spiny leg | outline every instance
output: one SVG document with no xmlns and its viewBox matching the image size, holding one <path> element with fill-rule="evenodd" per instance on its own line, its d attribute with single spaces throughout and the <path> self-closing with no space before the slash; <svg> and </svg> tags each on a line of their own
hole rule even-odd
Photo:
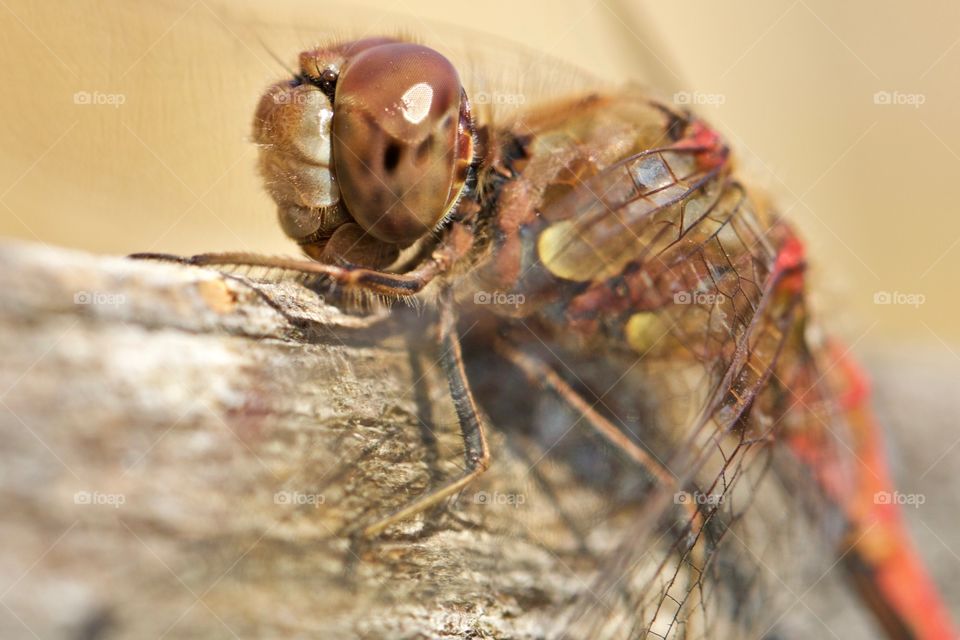
<svg viewBox="0 0 960 640">
<path fill-rule="evenodd" d="M 670 471 L 630 439 L 609 420 L 597 411 L 552 368 L 541 360 L 524 352 L 504 339 L 500 338 L 494 342 L 494 350 L 520 369 L 532 384 L 553 393 L 572 410 L 580 415 L 596 431 L 654 477 L 662 492 L 673 492 L 673 501 L 681 507 L 688 519 L 689 533 L 695 538 L 686 550 L 678 549 L 679 555 L 692 565 L 696 574 L 690 573 L 691 580 L 697 581 L 706 564 L 707 557 L 706 542 L 701 534 L 710 514 L 702 511 L 696 497 L 678 485 L 678 480 Z M 630 596 L 623 587 L 617 585 L 616 593 L 630 606 Z"/>
<path fill-rule="evenodd" d="M 132 254 L 130 258 L 170 261 L 188 265 L 228 269 L 236 267 L 259 267 L 298 273 L 306 276 L 328 281 L 332 285 L 345 291 L 360 291 L 395 299 L 410 297 L 420 292 L 437 277 L 447 272 L 454 263 L 468 253 L 473 243 L 473 233 L 462 224 L 453 221 L 444 231 L 435 249 L 407 271 L 396 273 L 366 268 L 350 264 L 330 264 L 295 258 L 279 256 L 268 256 L 244 252 L 210 253 L 187 257 L 180 257 L 167 254 L 149 253 Z"/>
<path fill-rule="evenodd" d="M 674 491 L 674 501 L 682 506 L 689 516 L 691 529 L 698 537 L 706 520 L 698 505 L 696 497 L 678 485 L 675 475 L 643 449 L 631 440 L 609 420 L 595 409 L 552 368 L 541 360 L 524 352 L 506 340 L 499 337 L 494 343 L 495 351 L 520 369 L 531 383 L 553 393 L 572 410 L 577 413 L 597 432 L 652 476 L 664 491 Z M 703 549 L 690 550 L 699 556 Z"/>
<path fill-rule="evenodd" d="M 436 425 L 433 409 L 426 382 L 426 374 L 421 360 L 422 352 L 411 346 L 407 351 L 412 377 L 415 381 L 413 386 L 414 398 L 417 409 L 417 415 L 420 426 L 420 440 L 425 452 L 431 483 L 439 482 L 442 477 L 442 472 L 438 465 L 439 455 L 437 438 L 435 433 Z"/>
<path fill-rule="evenodd" d="M 441 363 L 447 379 L 465 445 L 464 453 L 466 469 L 462 475 L 441 488 L 433 490 L 392 514 L 364 528 L 362 534 L 369 538 L 380 534 L 388 527 L 430 508 L 461 490 L 487 469 L 490 462 L 490 455 L 482 421 L 466 377 L 460 343 L 456 331 L 456 319 L 453 302 L 449 290 L 445 290 L 439 299 L 440 311 L 439 342 L 441 352 Z"/>
<path fill-rule="evenodd" d="M 129 258 L 166 261 L 193 266 L 218 268 L 260 267 L 298 273 L 311 277 L 326 279 L 334 285 L 346 289 L 361 290 L 393 298 L 407 297 L 416 294 L 447 268 L 448 263 L 443 254 L 438 251 L 419 266 L 405 273 L 397 274 L 358 267 L 326 264 L 307 260 L 278 256 L 266 256 L 252 253 L 236 252 L 201 254 L 190 257 L 181 257 L 167 254 L 149 253 L 132 254 Z"/>
<path fill-rule="evenodd" d="M 581 415 L 590 426 L 611 443 L 652 475 L 661 486 L 670 487 L 676 484 L 675 476 L 647 452 L 632 441 L 616 426 L 592 407 L 587 401 L 549 366 L 539 359 L 524 352 L 503 339 L 496 339 L 494 349 L 502 356 L 521 370 L 531 383 L 553 393 L 572 410 Z"/>
</svg>

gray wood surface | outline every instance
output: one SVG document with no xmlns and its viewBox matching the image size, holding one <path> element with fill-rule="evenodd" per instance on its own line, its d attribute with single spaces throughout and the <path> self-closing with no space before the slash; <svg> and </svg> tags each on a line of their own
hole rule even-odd
<svg viewBox="0 0 960 640">
<path fill-rule="evenodd" d="M 0 249 L 0 438 L 1 572 L 7 585 L 0 609 L 0 636 L 5 638 L 460 637 L 540 637 L 550 609 L 587 588 L 590 564 L 578 565 L 577 541 L 548 500 L 536 498 L 525 460 L 492 434 L 496 468 L 447 508 L 410 522 L 373 543 L 351 545 L 349 532 L 390 512 L 462 467 L 462 446 L 444 381 L 429 349 L 413 347 L 380 316 L 348 316 L 325 304 L 312 292 L 292 283 L 261 287 L 283 313 L 244 283 L 209 271 L 175 265 L 98 257 L 35 245 L 4 244 Z M 569 483 L 561 468 L 547 468 L 556 487 Z M 570 500 L 590 501 L 589 489 L 571 487 Z"/>
<path fill-rule="evenodd" d="M 526 440 L 491 430 L 495 466 L 457 500 L 368 544 L 351 543 L 350 533 L 457 473 L 462 465 L 462 443 L 430 337 L 426 313 L 416 341 L 385 314 L 346 315 L 295 282 L 253 287 L 237 278 L 183 266 L 102 257 L 36 245 L 0 243 L 0 602 L 0 638 L 543 638 L 567 603 L 590 597 L 597 557 L 636 512 L 631 504 L 600 520 L 590 509 L 609 500 L 595 488 L 576 482 L 565 465 L 544 461 L 529 470 L 544 452 Z M 926 491 L 927 506 L 907 514 L 941 584 L 959 584 L 954 466 L 956 413 L 950 411 L 949 387 L 957 378 L 957 363 L 935 356 L 907 375 L 903 359 L 881 354 L 872 360 L 878 370 L 878 408 L 903 452 L 893 456 L 904 491 Z M 847 628 L 851 602 L 829 590 L 816 608 L 817 623 L 858 636 L 864 628 L 860 616 Z M 614 628 L 631 617 L 615 597 L 601 605 Z M 919 422 L 903 396 L 922 395 L 928 419 Z M 593 525 L 584 530 L 570 525 L 570 513 Z"/>
</svg>

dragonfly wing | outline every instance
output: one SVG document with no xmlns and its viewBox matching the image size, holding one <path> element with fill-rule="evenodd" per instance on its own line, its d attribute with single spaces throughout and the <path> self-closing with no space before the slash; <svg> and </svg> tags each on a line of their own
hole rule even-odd
<svg viewBox="0 0 960 640">
<path fill-rule="evenodd" d="M 575 176 L 572 187 L 542 204 L 543 227 L 537 239 L 537 257 L 550 275 L 578 285 L 559 313 L 579 335 L 604 336 L 608 353 L 620 355 L 623 384 L 595 386 L 595 395 L 623 426 L 677 479 L 668 486 L 650 486 L 641 497 L 644 509 L 586 597 L 558 622 L 557 635 L 620 637 L 748 637 L 791 626 L 785 617 L 798 596 L 820 577 L 811 567 L 825 571 L 849 549 L 851 533 L 864 536 L 881 515 L 872 505 L 874 489 L 890 486 L 873 444 L 876 430 L 838 407 L 843 384 L 825 374 L 822 363 L 827 348 L 813 340 L 804 293 L 804 249 L 789 226 L 764 209 L 732 176 L 727 152 L 714 133 L 694 119 L 668 118 L 664 145 L 630 155 L 591 174 Z M 894 560 L 884 563 L 863 553 L 864 542 L 846 562 L 872 609 L 894 612 L 895 621 L 886 625 L 893 638 L 903 628 L 920 637 L 941 637 L 930 628 L 950 632 L 945 613 L 938 622 L 924 622 L 920 603 L 936 603 L 934 594 L 899 525 L 875 530 L 889 534 L 886 551 Z M 648 418 L 638 427 L 629 425 L 631 382 L 634 396 L 642 390 Z M 629 626 L 610 612 L 624 599 L 635 616 Z M 907 597 L 890 576 L 900 576 L 925 595 Z M 795 553 L 819 538 L 830 551 L 819 555 Z M 775 592 L 784 596 L 782 609 L 772 603 Z M 626 633 L 608 635 L 610 624 Z"/>
</svg>

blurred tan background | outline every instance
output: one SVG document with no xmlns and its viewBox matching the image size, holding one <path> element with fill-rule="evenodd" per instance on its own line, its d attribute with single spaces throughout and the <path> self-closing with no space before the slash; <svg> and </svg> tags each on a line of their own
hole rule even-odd
<svg viewBox="0 0 960 640">
<path fill-rule="evenodd" d="M 319 1 L 244 2 L 171 0 L 139 5 L 110 0 L 45 3 L 5 0 L 0 6 L 3 100 L 0 116 L 0 234 L 113 254 L 147 250 L 181 253 L 234 249 L 290 253 L 292 249 L 274 223 L 273 209 L 254 172 L 255 150 L 248 140 L 252 108 L 263 86 L 286 74 L 270 52 L 292 65 L 298 51 L 331 35 L 393 33 L 401 28 L 444 50 L 464 48 L 470 68 L 492 59 L 492 74 L 530 93 L 572 72 L 542 54 L 577 65 L 606 80 L 638 79 L 693 105 L 730 138 L 752 180 L 775 195 L 783 210 L 803 228 L 809 243 L 822 306 L 852 311 L 853 316 L 834 314 L 835 328 L 853 341 L 917 340 L 942 347 L 960 339 L 954 276 L 960 271 L 960 216 L 955 215 L 955 183 L 960 171 L 960 85 L 960 5 L 945 0 L 925 3 L 922 11 L 901 2 L 803 0 L 766 2 L 490 1 L 479 11 L 439 1 L 406 0 L 342 4 Z M 901 304 L 875 305 L 878 292 Z"/>
</svg>

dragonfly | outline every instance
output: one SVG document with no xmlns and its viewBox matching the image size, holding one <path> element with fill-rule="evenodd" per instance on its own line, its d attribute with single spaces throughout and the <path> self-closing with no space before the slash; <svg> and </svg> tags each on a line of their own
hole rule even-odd
<svg viewBox="0 0 960 640">
<path fill-rule="evenodd" d="M 790 528 L 807 521 L 817 536 L 804 542 L 843 566 L 854 589 L 889 638 L 954 639 L 957 631 L 910 540 L 896 501 L 879 428 L 869 408 L 868 383 L 847 349 L 823 332 L 808 301 L 804 243 L 770 203 L 738 179 L 733 153 L 720 134 L 693 113 L 658 99 L 636 86 L 576 93 L 496 118 L 474 109 L 456 67 L 437 50 L 404 38 L 378 37 L 335 42 L 300 53 L 298 69 L 263 93 L 253 120 L 263 184 L 277 205 L 278 222 L 307 258 L 219 252 L 182 258 L 157 254 L 134 255 L 226 270 L 261 267 L 305 277 L 328 300 L 352 309 L 404 300 L 436 309 L 437 347 L 464 444 L 463 474 L 362 527 L 359 535 L 373 540 L 461 493 L 496 462 L 488 442 L 489 416 L 502 414 L 503 378 L 517 376 L 577 417 L 576 426 L 601 438 L 637 471 L 636 499 L 643 509 L 597 579 L 596 592 L 617 591 L 625 567 L 666 539 L 667 551 L 650 561 L 630 599 L 634 614 L 621 637 L 773 637 L 777 617 L 753 599 L 759 571 L 749 576 L 735 565 L 760 555 L 737 547 L 748 523 L 780 510 Z M 612 637 L 591 602 L 581 600 L 560 613 L 548 637 Z"/>
</svg>

